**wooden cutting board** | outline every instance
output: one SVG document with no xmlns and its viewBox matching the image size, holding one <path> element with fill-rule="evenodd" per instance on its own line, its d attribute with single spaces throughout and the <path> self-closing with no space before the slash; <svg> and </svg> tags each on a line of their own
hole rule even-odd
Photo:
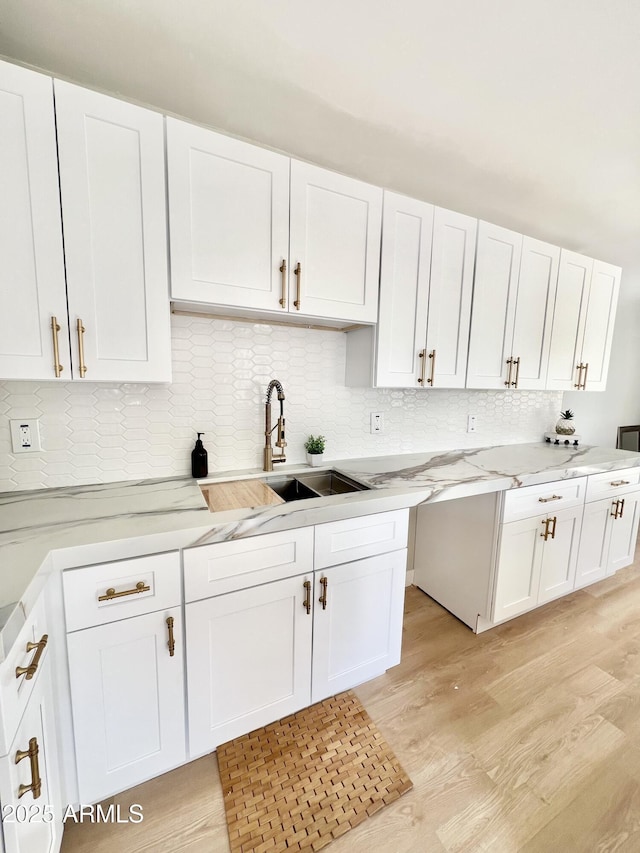
<svg viewBox="0 0 640 853">
<path fill-rule="evenodd" d="M 209 507 L 212 512 L 244 508 L 273 505 L 284 503 L 284 499 L 263 482 L 259 480 L 243 480 L 201 485 L 201 489 Z"/>
</svg>

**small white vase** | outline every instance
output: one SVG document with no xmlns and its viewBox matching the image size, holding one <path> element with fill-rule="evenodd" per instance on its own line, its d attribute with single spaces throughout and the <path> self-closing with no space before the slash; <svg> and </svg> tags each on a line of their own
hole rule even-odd
<svg viewBox="0 0 640 853">
<path fill-rule="evenodd" d="M 306 456 L 308 464 L 313 467 L 320 467 L 323 463 L 323 454 L 311 454 L 307 452 Z"/>
<path fill-rule="evenodd" d="M 573 435 L 575 432 L 575 428 L 574 424 L 572 420 L 564 419 L 561 418 L 556 424 L 555 429 L 556 434 L 563 435 Z"/>
</svg>

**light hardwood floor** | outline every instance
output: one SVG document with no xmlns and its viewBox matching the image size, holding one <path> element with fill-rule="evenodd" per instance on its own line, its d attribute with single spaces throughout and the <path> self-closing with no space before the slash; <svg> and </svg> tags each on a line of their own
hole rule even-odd
<svg viewBox="0 0 640 853">
<path fill-rule="evenodd" d="M 455 851 L 470 853 L 638 853 L 640 847 L 640 551 L 636 551 L 636 562 L 613 578 L 552 603 L 478 637 L 416 588 L 407 589 L 403 659 L 401 665 L 356 691 L 413 780 L 415 789 L 329 846 L 331 853 L 436 853 Z M 69 853 L 229 853 L 216 759 L 213 754 L 113 798 L 125 814 L 132 802 L 144 806 L 144 820 L 141 824 L 67 825 L 62 850 Z"/>
</svg>

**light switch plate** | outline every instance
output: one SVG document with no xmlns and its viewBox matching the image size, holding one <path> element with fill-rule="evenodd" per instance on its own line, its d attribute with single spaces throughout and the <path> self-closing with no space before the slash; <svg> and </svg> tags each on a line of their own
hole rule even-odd
<svg viewBox="0 0 640 853">
<path fill-rule="evenodd" d="M 10 427 L 13 453 L 37 452 L 41 451 L 39 427 L 39 420 L 35 418 L 30 419 L 10 420 Z"/>
</svg>

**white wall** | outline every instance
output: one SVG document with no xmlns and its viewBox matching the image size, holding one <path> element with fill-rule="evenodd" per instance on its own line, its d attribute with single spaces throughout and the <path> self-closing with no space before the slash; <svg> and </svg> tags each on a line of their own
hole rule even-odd
<svg viewBox="0 0 640 853">
<path fill-rule="evenodd" d="M 263 442 L 265 390 L 270 379 L 278 378 L 284 386 L 289 461 L 304 461 L 303 441 L 311 433 L 323 433 L 328 439 L 327 457 L 331 459 L 542 440 L 542 433 L 554 425 L 562 398 L 560 393 L 515 391 L 380 390 L 344 387 L 346 337 L 343 333 L 178 316 L 172 317 L 173 379 L 172 385 L 120 385 L 85 382 L 62 383 L 0 382 L 0 491 L 190 474 L 190 454 L 197 431 L 204 431 L 211 473 L 237 468 L 260 467 Z M 13 455 L 10 444 L 9 419 L 40 417 L 43 452 Z M 369 430 L 370 412 L 384 413 L 385 434 L 373 436 Z M 477 415 L 477 433 L 466 434 L 467 414 Z"/>
</svg>

